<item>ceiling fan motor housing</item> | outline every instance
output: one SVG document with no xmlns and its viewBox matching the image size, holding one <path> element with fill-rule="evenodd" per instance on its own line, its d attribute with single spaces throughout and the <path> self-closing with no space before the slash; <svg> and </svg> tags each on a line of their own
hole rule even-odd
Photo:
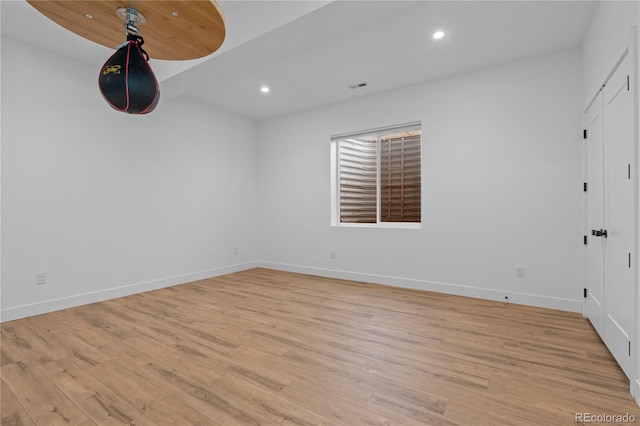
<svg viewBox="0 0 640 426">
<path fill-rule="evenodd" d="M 141 46 L 144 42 L 141 36 L 129 34 L 126 41 L 104 64 L 99 74 L 99 88 L 103 96 L 110 106 L 119 111 L 135 114 L 145 114 L 154 110 L 159 100 L 159 87 L 155 76 L 148 62 L 148 56 Z"/>
</svg>

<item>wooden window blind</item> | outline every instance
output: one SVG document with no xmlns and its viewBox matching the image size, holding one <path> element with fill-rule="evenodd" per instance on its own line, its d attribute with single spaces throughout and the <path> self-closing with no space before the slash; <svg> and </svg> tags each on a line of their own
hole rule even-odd
<svg viewBox="0 0 640 426">
<path fill-rule="evenodd" d="M 337 143 L 337 164 L 339 188 L 339 217 L 341 223 L 421 222 L 421 131 L 419 122 L 414 124 L 375 130 L 333 138 Z"/>
</svg>

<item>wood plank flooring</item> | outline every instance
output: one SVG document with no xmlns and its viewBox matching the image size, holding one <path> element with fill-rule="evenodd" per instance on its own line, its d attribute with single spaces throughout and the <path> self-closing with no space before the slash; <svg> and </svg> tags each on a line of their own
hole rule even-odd
<svg viewBox="0 0 640 426">
<path fill-rule="evenodd" d="M 578 314 L 262 269 L 252 270 L 1 324 L 1 425 L 346 425 L 575 425 L 575 413 L 632 414 L 640 423 L 640 410 L 629 394 L 629 383 L 588 322 Z"/>
</svg>

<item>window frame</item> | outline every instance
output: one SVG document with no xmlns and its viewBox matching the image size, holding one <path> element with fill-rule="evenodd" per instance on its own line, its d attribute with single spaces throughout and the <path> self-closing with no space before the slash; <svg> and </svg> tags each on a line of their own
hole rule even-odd
<svg viewBox="0 0 640 426">
<path fill-rule="evenodd" d="M 423 164 L 422 121 L 415 121 L 406 123 L 375 128 L 361 131 L 332 135 L 330 147 L 331 179 L 331 226 L 340 227 L 370 228 L 422 229 L 423 217 L 423 193 L 422 189 L 423 171 Z M 380 139 L 383 134 L 395 131 L 401 132 L 403 131 L 420 130 L 420 222 L 385 222 L 381 221 L 381 178 L 382 174 L 381 163 L 382 160 Z M 340 159 L 339 142 L 350 137 L 362 137 L 376 135 L 376 223 L 340 222 L 341 214 L 340 165 Z"/>
</svg>

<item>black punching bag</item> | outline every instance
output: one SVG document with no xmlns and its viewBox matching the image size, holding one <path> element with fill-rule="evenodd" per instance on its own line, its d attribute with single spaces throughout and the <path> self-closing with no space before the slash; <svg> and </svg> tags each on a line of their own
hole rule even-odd
<svg viewBox="0 0 640 426">
<path fill-rule="evenodd" d="M 128 34 L 126 43 L 120 46 L 116 52 L 105 62 L 99 76 L 99 88 L 104 98 L 114 109 L 132 114 L 145 114 L 154 110 L 159 100 L 159 88 L 155 76 L 148 63 L 148 56 L 141 46 L 145 41 L 138 35 Z"/>
</svg>

